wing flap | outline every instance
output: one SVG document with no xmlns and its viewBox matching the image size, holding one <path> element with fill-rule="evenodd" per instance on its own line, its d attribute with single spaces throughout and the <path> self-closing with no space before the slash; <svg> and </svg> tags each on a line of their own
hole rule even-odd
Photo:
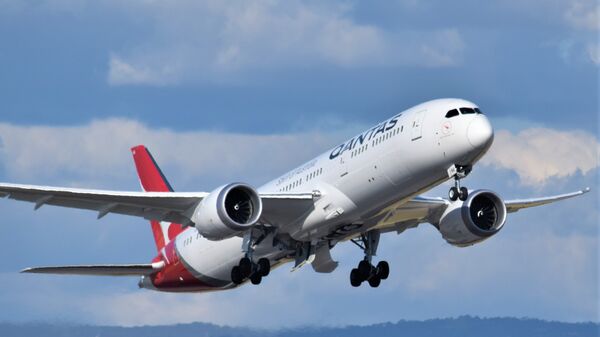
<svg viewBox="0 0 600 337">
<path fill-rule="evenodd" d="M 263 211 L 260 222 L 267 223 L 277 227 L 288 224 L 301 217 L 314 207 L 314 198 L 317 196 L 312 193 L 299 193 L 295 194 L 262 194 L 260 195 L 263 205 Z"/>
<path fill-rule="evenodd" d="M 35 267 L 22 270 L 21 273 L 49 274 L 68 275 L 110 276 L 144 276 L 153 274 L 159 271 L 164 267 L 164 263 L 158 262 L 159 263 L 145 264 L 137 264 L 117 265 L 113 264 L 101 265 L 81 265 L 59 266 Z"/>
<path fill-rule="evenodd" d="M 413 228 L 424 222 L 434 223 L 438 221 L 440 216 L 446 209 L 450 202 L 442 198 L 436 197 L 416 196 L 407 200 L 401 200 L 380 211 L 376 216 L 371 217 L 370 221 L 374 221 L 376 224 L 375 229 L 379 230 L 383 233 L 392 231 L 396 231 L 398 234 L 409 228 Z"/>
</svg>

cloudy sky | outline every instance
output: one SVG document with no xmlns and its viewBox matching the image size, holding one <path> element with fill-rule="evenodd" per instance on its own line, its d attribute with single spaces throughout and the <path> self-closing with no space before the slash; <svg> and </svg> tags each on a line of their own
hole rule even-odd
<svg viewBox="0 0 600 337">
<path fill-rule="evenodd" d="M 599 184 L 599 7 L 595 0 L 399 1 L 144 1 L 0 1 L 0 180 L 11 182 L 131 190 L 139 188 L 128 148 L 141 142 L 149 146 L 177 191 L 205 191 L 229 181 L 241 180 L 258 185 L 321 152 L 358 131 L 408 107 L 433 98 L 460 97 L 478 102 L 496 128 L 496 143 L 465 183 L 470 187 L 495 189 L 506 199 L 566 192 Z M 362 254 L 351 245 L 339 245 L 332 254 L 342 263 L 332 275 L 315 274 L 309 267 L 290 274 L 288 266 L 278 269 L 261 284 L 223 293 L 170 295 L 138 290 L 135 279 L 59 277 L 16 274 L 19 269 L 31 265 L 147 262 L 156 254 L 148 225 L 139 219 L 110 215 L 98 222 L 94 213 L 45 207 L 34 213 L 30 204 L 1 201 L 0 272 L 0 321 L 37 321 L 132 325 L 202 321 L 220 324 L 274 327 L 297 325 L 337 325 L 469 315 L 532 317 L 564 321 L 599 321 L 598 191 L 577 199 L 513 214 L 500 234 L 480 245 L 465 249 L 451 247 L 428 225 L 383 239 L 378 257 L 390 261 L 393 273 L 379 289 L 349 287 L 348 274 Z M 443 185 L 427 194 L 444 195 L 448 187 Z"/>
</svg>

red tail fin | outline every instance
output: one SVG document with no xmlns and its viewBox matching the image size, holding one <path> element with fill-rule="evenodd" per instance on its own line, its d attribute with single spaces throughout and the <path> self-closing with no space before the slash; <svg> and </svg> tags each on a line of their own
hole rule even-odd
<svg viewBox="0 0 600 337">
<path fill-rule="evenodd" d="M 147 192 L 173 192 L 173 189 L 160 169 L 153 157 L 145 146 L 139 145 L 131 149 L 138 174 L 142 187 Z"/>
<path fill-rule="evenodd" d="M 137 171 L 143 190 L 147 192 L 172 192 L 174 191 L 152 156 L 146 147 L 142 145 L 131 148 Z M 171 240 L 183 231 L 182 225 L 173 223 L 169 224 L 160 222 L 152 219 L 151 224 L 156 246 L 159 251 Z"/>
</svg>

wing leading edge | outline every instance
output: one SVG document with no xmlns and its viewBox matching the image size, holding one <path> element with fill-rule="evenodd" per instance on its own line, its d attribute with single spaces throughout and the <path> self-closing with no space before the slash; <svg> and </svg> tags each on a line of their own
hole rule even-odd
<svg viewBox="0 0 600 337">
<path fill-rule="evenodd" d="M 507 212 L 511 213 L 516 212 L 521 209 L 539 206 L 575 197 L 590 192 L 591 189 L 588 187 L 582 190 L 570 193 L 547 197 L 527 199 L 519 199 L 506 201 Z"/>
<path fill-rule="evenodd" d="M 149 220 L 166 221 L 188 225 L 195 209 L 202 200 L 209 193 L 201 192 L 129 192 L 68 188 L 0 183 L 0 197 L 5 197 L 16 200 L 34 203 L 36 210 L 45 205 L 50 205 L 96 211 L 99 219 L 110 213 L 120 214 L 140 217 Z M 263 205 L 263 211 L 262 220 L 273 225 L 278 225 L 295 219 L 313 206 L 314 195 L 310 193 L 299 193 L 295 194 L 268 194 L 260 195 Z"/>
</svg>

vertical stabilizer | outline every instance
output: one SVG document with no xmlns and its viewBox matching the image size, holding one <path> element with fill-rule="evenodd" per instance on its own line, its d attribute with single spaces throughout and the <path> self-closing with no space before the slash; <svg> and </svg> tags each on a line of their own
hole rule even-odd
<svg viewBox="0 0 600 337">
<path fill-rule="evenodd" d="M 133 157 L 142 189 L 146 192 L 172 192 L 174 191 L 153 157 L 146 147 L 141 145 L 131 148 Z M 151 220 L 151 225 L 157 249 L 160 250 L 180 233 L 183 231 L 182 225 L 174 223 L 160 222 L 156 220 Z"/>
</svg>

